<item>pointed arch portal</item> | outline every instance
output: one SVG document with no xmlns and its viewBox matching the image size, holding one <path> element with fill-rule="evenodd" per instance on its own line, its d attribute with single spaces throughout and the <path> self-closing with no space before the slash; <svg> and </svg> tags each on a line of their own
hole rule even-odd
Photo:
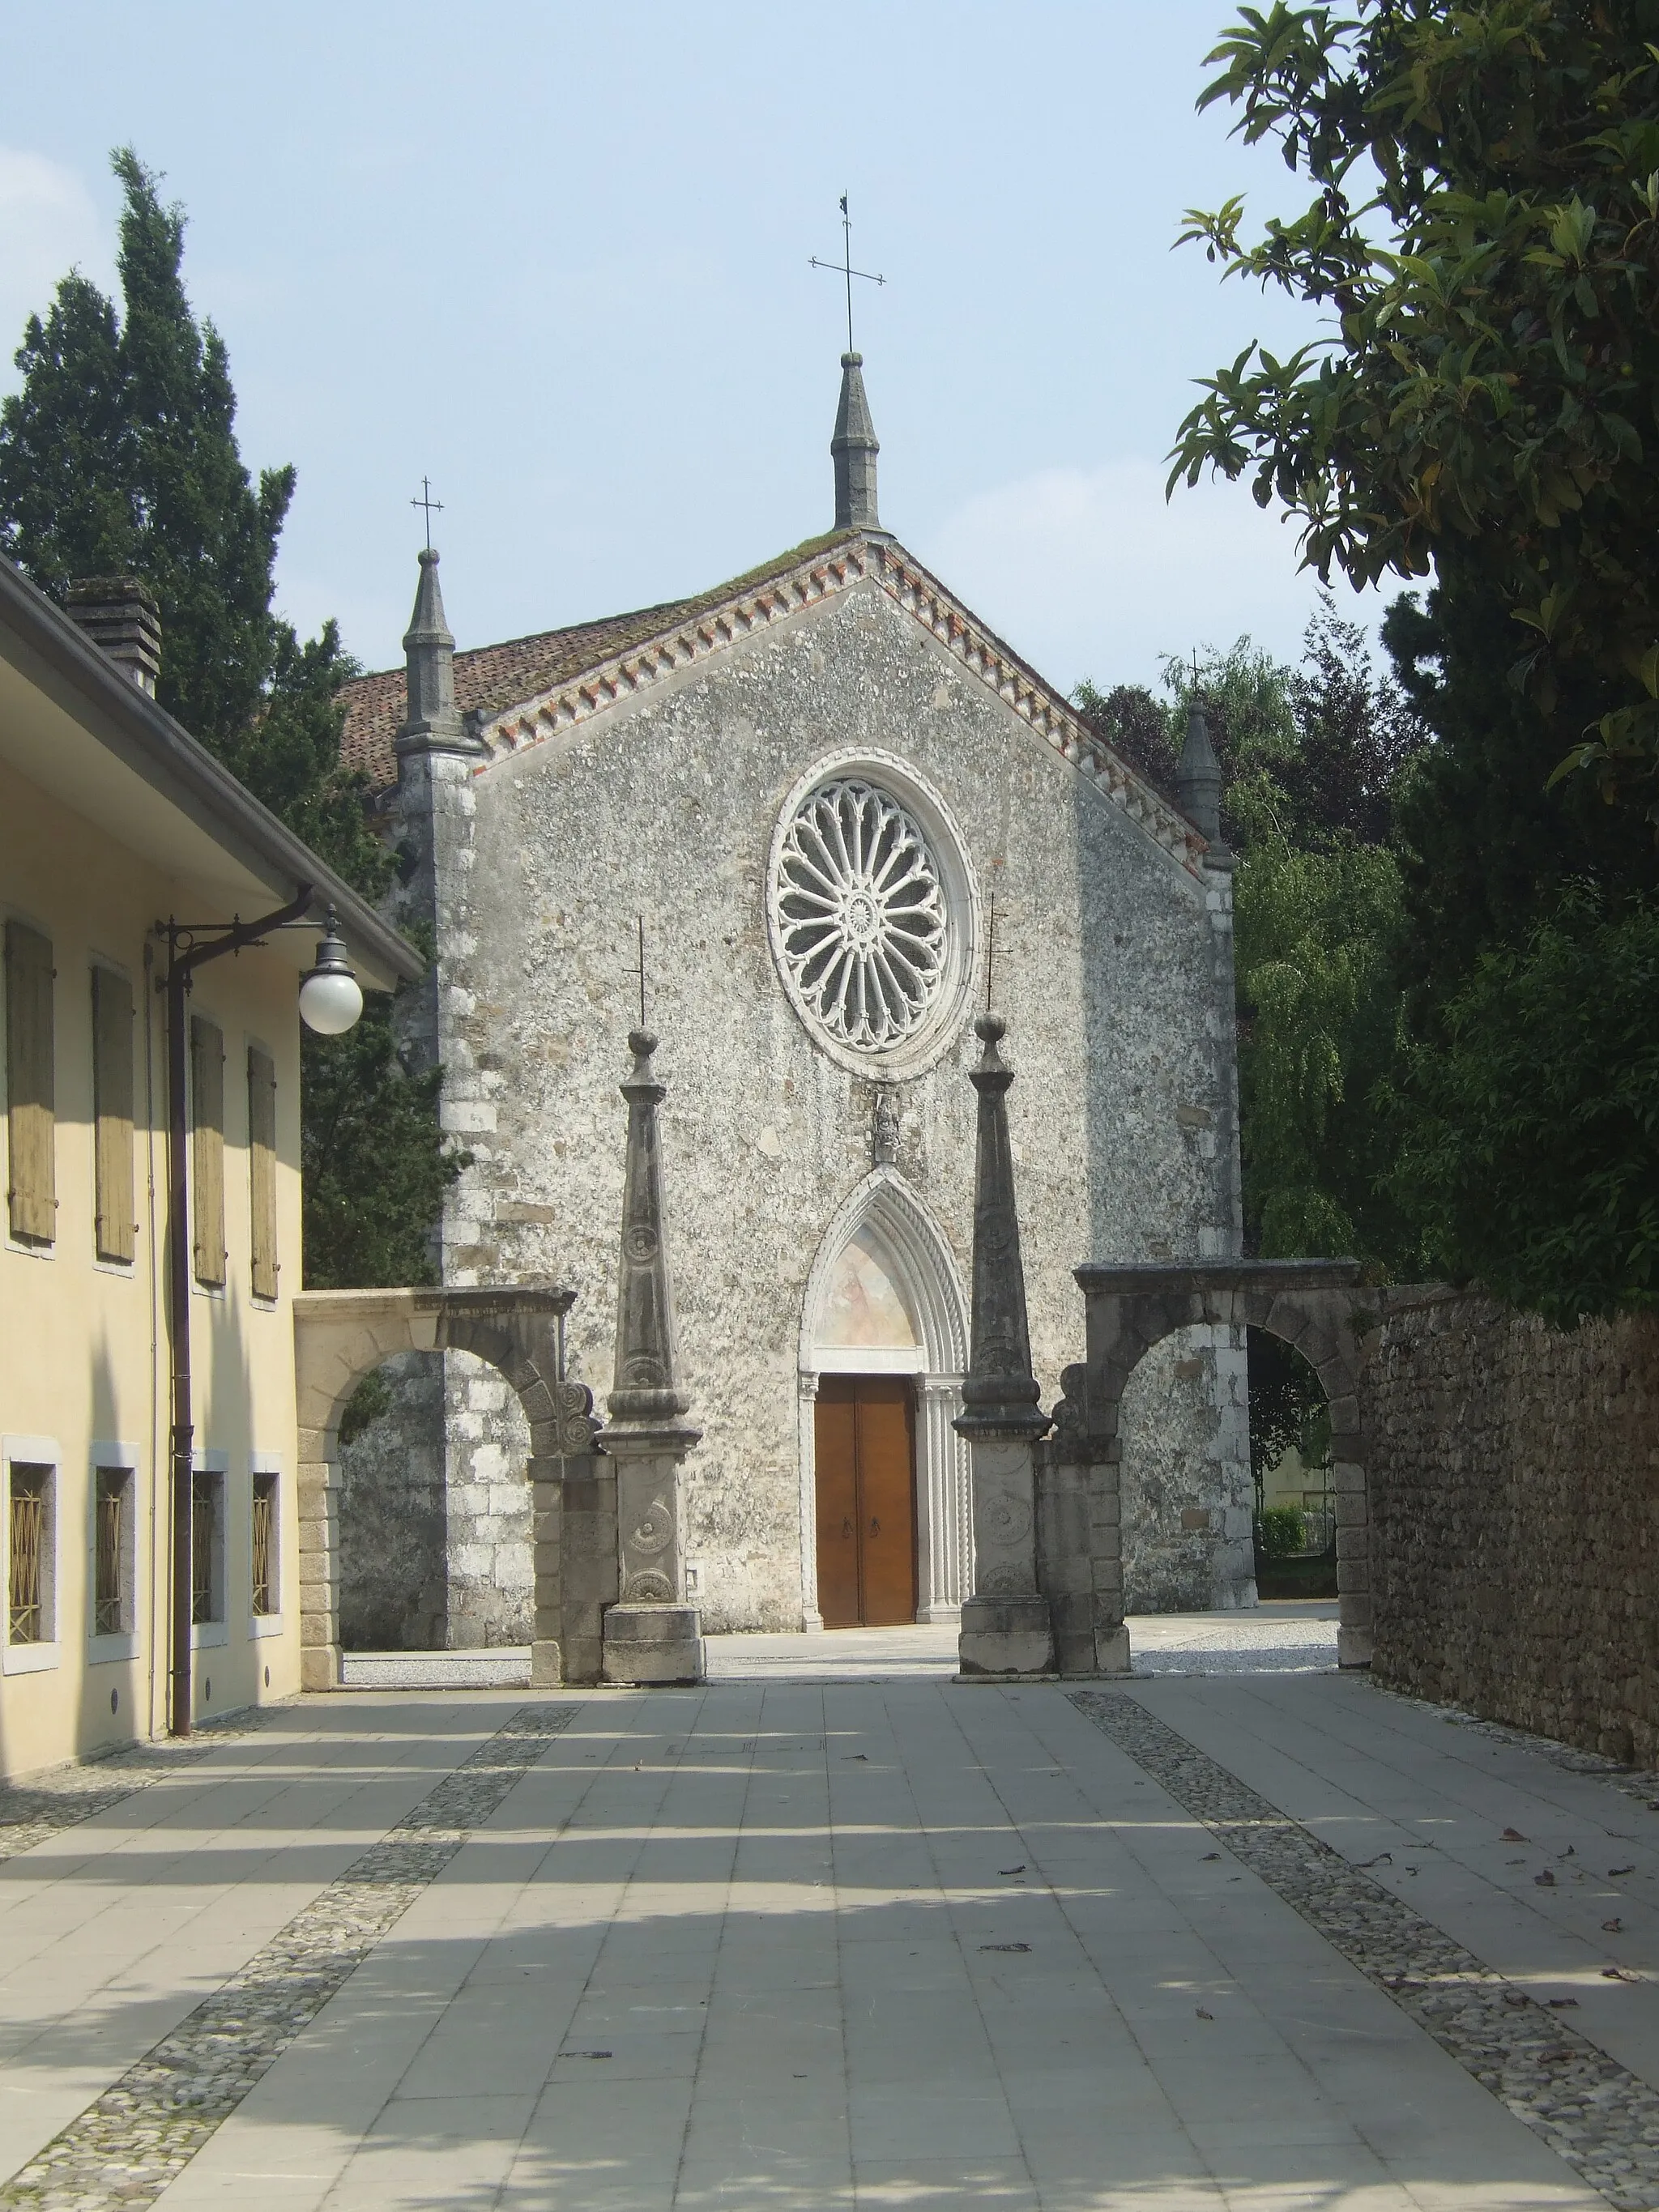
<svg viewBox="0 0 1659 2212">
<path fill-rule="evenodd" d="M 875 1169 L 841 1206 L 822 1240 L 805 1288 L 799 1346 L 802 1625 L 811 1631 L 823 1628 L 817 1583 L 816 1437 L 819 1382 L 823 1376 L 908 1376 L 915 1389 L 917 1620 L 954 1621 L 972 1584 L 968 1460 L 954 1427 L 968 1352 L 968 1308 L 954 1257 L 942 1231 L 894 1168 Z"/>
</svg>

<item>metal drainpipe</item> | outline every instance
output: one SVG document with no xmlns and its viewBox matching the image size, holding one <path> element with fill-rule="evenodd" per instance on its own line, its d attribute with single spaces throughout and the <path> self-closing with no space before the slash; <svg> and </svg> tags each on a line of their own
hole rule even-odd
<svg viewBox="0 0 1659 2212">
<path fill-rule="evenodd" d="M 167 1328 L 171 1377 L 172 1608 L 169 1729 L 176 1738 L 191 1735 L 192 1648 L 193 1423 L 191 1342 L 191 1261 L 188 1194 L 187 1000 L 195 969 L 209 961 L 258 943 L 267 933 L 303 919 L 314 902 L 313 888 L 307 884 L 291 903 L 248 925 L 155 925 L 170 946 L 167 973 L 159 986 L 167 997 L 169 1104 L 167 1180 L 168 1297 Z M 210 943 L 197 941 L 199 931 L 210 928 L 218 933 Z"/>
</svg>

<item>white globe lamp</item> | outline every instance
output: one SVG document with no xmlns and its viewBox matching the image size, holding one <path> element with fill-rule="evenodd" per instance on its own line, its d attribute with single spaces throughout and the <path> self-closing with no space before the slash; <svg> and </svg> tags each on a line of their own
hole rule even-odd
<svg viewBox="0 0 1659 2212">
<path fill-rule="evenodd" d="M 324 937 L 318 943 L 316 963 L 302 979 L 299 996 L 299 1010 L 302 1019 L 313 1032 L 324 1036 L 337 1036 L 349 1030 L 360 1018 L 363 1006 L 363 994 L 347 957 L 345 944 L 339 935 L 336 909 L 331 906 L 328 908 Z"/>
</svg>

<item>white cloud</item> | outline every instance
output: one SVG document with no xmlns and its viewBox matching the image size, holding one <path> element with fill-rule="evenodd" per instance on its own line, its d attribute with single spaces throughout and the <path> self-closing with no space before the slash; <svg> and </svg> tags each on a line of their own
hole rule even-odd
<svg viewBox="0 0 1659 2212">
<path fill-rule="evenodd" d="M 18 380 L 10 362 L 29 313 L 46 309 L 59 280 L 75 265 L 107 286 L 113 260 L 108 228 L 87 186 L 74 170 L 40 155 L 0 145 L 0 389 L 14 387 Z"/>
<path fill-rule="evenodd" d="M 1274 510 L 1258 509 L 1245 486 L 1206 483 L 1164 497 L 1164 469 L 1157 463 L 1132 458 L 1097 467 L 1049 470 L 972 498 L 915 546 L 924 560 L 1042 674 L 1068 690 L 1086 676 L 1105 687 L 1124 681 L 1157 684 L 1163 656 L 1210 644 L 1224 648 L 1244 633 L 1285 659 L 1298 659 L 1302 634 L 1316 598 L 1317 579 L 1297 567 L 1295 529 Z M 1335 592 L 1343 616 L 1371 625 L 1381 613 L 1380 594 L 1355 595 L 1341 582 Z"/>
</svg>

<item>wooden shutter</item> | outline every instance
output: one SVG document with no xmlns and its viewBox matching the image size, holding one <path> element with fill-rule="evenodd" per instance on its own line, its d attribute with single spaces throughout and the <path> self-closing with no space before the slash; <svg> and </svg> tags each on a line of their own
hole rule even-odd
<svg viewBox="0 0 1659 2212">
<path fill-rule="evenodd" d="M 254 1297 L 274 1299 L 277 1294 L 276 1143 L 276 1075 L 272 1057 L 256 1047 L 249 1047 L 247 1057 L 248 1114 L 251 1188 L 251 1283 Z"/>
<path fill-rule="evenodd" d="M 10 1229 L 15 1236 L 50 1242 L 56 1235 L 53 975 L 52 946 L 49 939 L 19 921 L 9 921 L 5 927 L 6 1028 L 9 1138 L 9 1195 Z"/>
<path fill-rule="evenodd" d="M 224 1217 L 223 1144 L 224 1054 L 221 1030 L 209 1020 L 198 1017 L 191 1020 L 193 1252 L 196 1279 L 206 1286 L 222 1286 L 227 1278 Z"/>
<path fill-rule="evenodd" d="M 95 1231 L 97 1255 L 107 1261 L 131 1261 L 135 1256 L 133 1140 L 133 1006 L 131 988 L 125 978 L 105 968 L 92 970 L 94 1018 L 94 1083 L 95 1127 Z"/>
</svg>

